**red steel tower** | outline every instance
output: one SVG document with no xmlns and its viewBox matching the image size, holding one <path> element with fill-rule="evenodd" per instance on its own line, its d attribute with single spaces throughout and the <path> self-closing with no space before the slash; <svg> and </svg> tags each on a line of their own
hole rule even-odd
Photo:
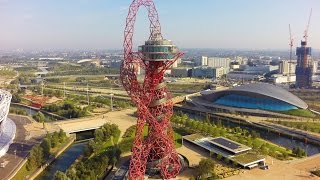
<svg viewBox="0 0 320 180">
<path fill-rule="evenodd" d="M 179 52 L 177 47 L 169 40 L 164 39 L 161 33 L 161 29 L 156 8 L 152 0 L 134 0 L 130 6 L 128 15 L 126 21 L 124 45 L 124 60 L 121 67 L 121 79 L 124 87 L 137 107 L 138 111 L 138 116 L 136 132 L 132 152 L 129 170 L 129 179 L 136 180 L 143 179 L 147 168 L 152 172 L 156 171 L 161 173 L 162 178 L 167 179 L 173 178 L 177 176 L 181 168 L 181 164 L 179 156 L 175 150 L 172 129 L 170 125 L 170 121 L 173 111 L 173 105 L 170 94 L 164 81 L 164 73 L 177 59 L 181 58 L 183 53 Z M 148 15 L 150 22 L 150 34 L 149 38 L 144 45 L 138 47 L 138 52 L 133 52 L 133 39 L 134 27 L 136 16 L 140 6 L 145 6 L 148 11 Z M 144 77 L 138 78 L 137 67 L 143 69 L 145 73 Z M 143 128 L 148 127 L 148 134 L 145 138 L 143 135 Z"/>
</svg>

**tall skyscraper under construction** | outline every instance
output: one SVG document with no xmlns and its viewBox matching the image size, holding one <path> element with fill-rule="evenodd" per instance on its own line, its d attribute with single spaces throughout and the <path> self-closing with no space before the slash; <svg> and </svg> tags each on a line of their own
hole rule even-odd
<svg viewBox="0 0 320 180">
<path fill-rule="evenodd" d="M 312 49 L 311 47 L 307 47 L 307 42 L 305 41 L 301 41 L 301 47 L 297 47 L 296 50 L 297 59 L 296 74 L 296 87 L 299 88 L 308 88 L 312 86 L 313 65 L 312 56 L 311 57 Z"/>
<path fill-rule="evenodd" d="M 311 47 L 307 47 L 308 32 L 309 28 L 312 11 L 312 9 L 311 9 L 308 22 L 307 27 L 304 33 L 304 40 L 301 41 L 301 47 L 297 47 L 296 52 L 297 57 L 296 76 L 296 88 L 308 88 L 312 87 L 313 63 L 314 65 L 311 55 L 312 51 Z"/>
</svg>

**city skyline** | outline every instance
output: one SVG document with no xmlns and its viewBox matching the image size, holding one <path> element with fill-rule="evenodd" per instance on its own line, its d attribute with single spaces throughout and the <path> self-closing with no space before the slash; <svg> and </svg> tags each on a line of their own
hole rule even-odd
<svg viewBox="0 0 320 180">
<path fill-rule="evenodd" d="M 181 48 L 263 49 L 289 49 L 289 35 L 288 26 L 290 22 L 295 39 L 294 47 L 299 46 L 308 20 L 310 9 L 313 8 L 309 33 L 309 46 L 320 50 L 320 24 L 318 20 L 320 16 L 319 8 L 320 2 L 315 0 L 305 0 L 261 1 L 245 0 L 237 3 L 231 0 L 223 1 L 212 1 L 208 0 L 196 1 L 187 0 L 182 3 L 177 1 L 161 0 L 155 1 L 163 28 L 164 38 L 171 39 Z M 20 0 L 13 1 L 5 0 L 0 0 L 0 21 L 2 25 L 0 32 L 0 49 L 118 49 L 122 48 L 124 26 L 130 0 L 119 1 L 111 0 L 93 0 L 47 1 L 31 0 L 27 2 Z M 146 12 L 144 9 L 137 17 L 136 33 L 134 46 L 141 45 L 148 37 L 148 23 L 146 23 Z"/>
</svg>

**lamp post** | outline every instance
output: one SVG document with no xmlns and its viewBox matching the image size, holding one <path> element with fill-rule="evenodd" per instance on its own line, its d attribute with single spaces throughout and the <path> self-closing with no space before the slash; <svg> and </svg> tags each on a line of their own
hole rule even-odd
<svg viewBox="0 0 320 180">
<path fill-rule="evenodd" d="M 110 107 L 111 105 L 111 111 L 113 111 L 113 98 L 114 94 L 110 94 L 111 103 Z"/>
</svg>

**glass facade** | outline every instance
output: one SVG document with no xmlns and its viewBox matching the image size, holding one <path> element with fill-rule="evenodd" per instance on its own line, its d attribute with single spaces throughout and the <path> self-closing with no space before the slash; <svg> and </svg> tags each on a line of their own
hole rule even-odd
<svg viewBox="0 0 320 180">
<path fill-rule="evenodd" d="M 257 98 L 246 96 L 234 94 L 230 94 L 219 98 L 214 103 L 221 105 L 234 107 L 252 109 L 258 109 L 272 111 L 286 111 L 294 109 L 297 109 L 297 107 L 282 101 L 274 99 L 268 98 Z"/>
<path fill-rule="evenodd" d="M 173 45 L 171 41 L 163 39 L 159 40 L 149 40 L 145 42 L 145 45 L 139 46 L 138 51 L 143 53 L 145 58 L 145 60 L 152 61 L 162 61 L 169 60 L 173 59 L 178 51 L 178 48 L 174 45 Z"/>
</svg>

